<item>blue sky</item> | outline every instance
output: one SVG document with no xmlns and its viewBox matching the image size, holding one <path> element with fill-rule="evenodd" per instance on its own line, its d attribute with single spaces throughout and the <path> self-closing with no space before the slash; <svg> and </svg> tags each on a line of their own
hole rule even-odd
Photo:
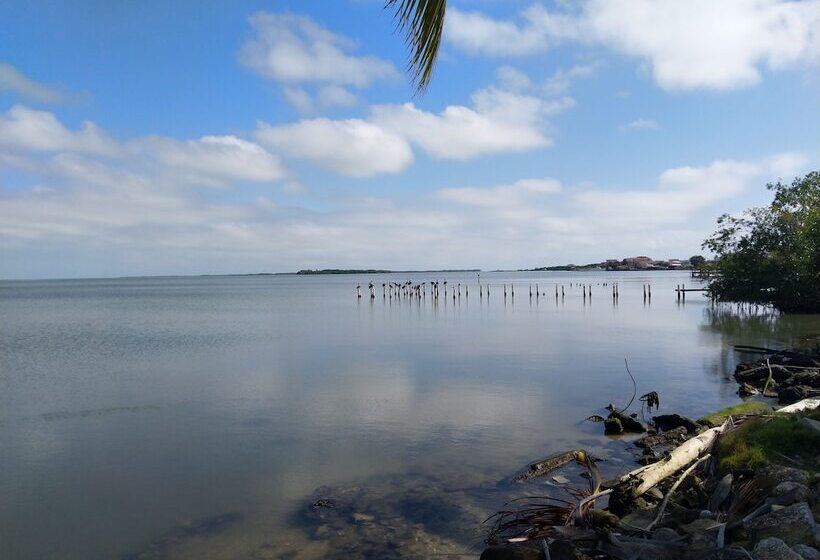
<svg viewBox="0 0 820 560">
<path fill-rule="evenodd" d="M 771 0 L 571 2 L 450 0 L 441 56 L 429 91 L 416 97 L 403 70 L 407 55 L 390 13 L 372 0 L 233 2 L 25 1 L 0 4 L 0 278 L 285 271 L 321 267 L 378 267 L 398 269 L 444 267 L 518 268 L 646 254 L 661 258 L 695 255 L 718 215 L 766 202 L 765 182 L 817 169 L 820 156 L 820 2 Z"/>
</svg>

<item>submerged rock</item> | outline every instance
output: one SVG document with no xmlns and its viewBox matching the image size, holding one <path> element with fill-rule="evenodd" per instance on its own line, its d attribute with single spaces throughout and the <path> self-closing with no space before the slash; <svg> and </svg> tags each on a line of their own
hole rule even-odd
<svg viewBox="0 0 820 560">
<path fill-rule="evenodd" d="M 660 430 L 665 432 L 677 428 L 682 427 L 686 429 L 688 433 L 692 434 L 697 432 L 701 427 L 694 421 L 678 414 L 670 414 L 668 415 L 659 415 L 653 417 L 653 421 Z"/>
<path fill-rule="evenodd" d="M 688 429 L 682 425 L 673 429 L 659 433 L 643 436 L 634 442 L 634 445 L 640 448 L 648 448 L 660 446 L 668 446 L 677 445 L 687 439 Z"/>
<path fill-rule="evenodd" d="M 604 433 L 607 435 L 618 435 L 624 433 L 624 429 L 619 419 L 611 416 L 604 420 Z"/>
<path fill-rule="evenodd" d="M 644 433 L 646 429 L 641 422 L 631 416 L 622 413 L 614 409 L 604 422 L 605 430 L 605 434 L 612 435 L 623 433 Z"/>
</svg>

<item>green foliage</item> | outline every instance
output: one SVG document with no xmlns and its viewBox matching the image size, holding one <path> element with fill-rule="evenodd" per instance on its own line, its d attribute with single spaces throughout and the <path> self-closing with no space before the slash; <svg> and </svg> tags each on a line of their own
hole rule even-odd
<svg viewBox="0 0 820 560">
<path fill-rule="evenodd" d="M 714 427 L 722 425 L 728 416 L 753 415 L 760 415 L 772 413 L 772 408 L 764 402 L 750 400 L 733 406 L 728 407 L 699 419 L 699 423 Z"/>
<path fill-rule="evenodd" d="M 689 262 L 694 269 L 700 269 L 706 262 L 706 258 L 701 255 L 696 255 L 689 258 Z"/>
<path fill-rule="evenodd" d="M 753 470 L 768 462 L 781 463 L 788 462 L 786 458 L 807 465 L 813 465 L 820 450 L 820 435 L 799 422 L 801 414 L 749 420 L 734 431 L 721 438 L 718 449 L 720 470 L 723 472 L 749 470 Z"/>
<path fill-rule="evenodd" d="M 719 470 L 723 473 L 747 471 L 753 471 L 766 463 L 766 454 L 762 448 L 758 445 L 750 444 L 738 438 L 732 438 L 724 442 L 720 447 L 721 456 L 719 462 Z"/>
<path fill-rule="evenodd" d="M 424 91 L 430 83 L 441 43 L 446 9 L 446 0 L 386 0 L 385 7 L 395 11 L 398 30 L 404 33 L 408 47 L 411 51 L 407 69 L 411 76 L 418 92 Z"/>
<path fill-rule="evenodd" d="M 716 262 L 721 274 L 709 284 L 713 295 L 720 300 L 770 304 L 783 311 L 820 312 L 820 172 L 815 171 L 801 178 L 796 178 L 790 186 L 779 182 L 766 186 L 774 192 L 774 199 L 769 206 L 747 210 L 741 217 L 723 215 L 718 220 L 718 230 L 702 244 L 716 255 Z"/>
</svg>

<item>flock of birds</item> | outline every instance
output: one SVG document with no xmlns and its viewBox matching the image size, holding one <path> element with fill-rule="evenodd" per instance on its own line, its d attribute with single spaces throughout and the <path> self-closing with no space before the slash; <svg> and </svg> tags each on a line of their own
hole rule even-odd
<svg viewBox="0 0 820 560">
<path fill-rule="evenodd" d="M 448 298 L 448 281 L 435 281 L 416 283 L 409 281 L 401 283 L 395 282 L 381 283 L 383 299 L 406 298 L 426 299 L 429 288 L 431 299 L 438 300 L 443 293 L 444 298 Z M 465 298 L 469 298 L 469 284 L 456 283 L 449 286 L 454 301 L 461 298 L 463 289 Z M 591 298 L 593 293 L 592 284 L 569 283 L 569 288 L 576 287 L 581 287 L 584 300 Z M 611 287 L 613 300 L 617 301 L 619 297 L 619 287 L 617 283 L 604 282 L 596 285 L 606 287 Z M 479 299 L 490 298 L 490 284 L 482 284 L 478 282 Z M 540 284 L 536 283 L 534 293 L 532 284 L 529 285 L 529 297 L 545 297 L 547 293 L 540 290 Z M 555 298 L 564 298 L 566 294 L 564 285 L 554 284 Z M 643 284 L 643 300 L 651 299 L 651 285 Z M 376 299 L 377 286 L 371 281 L 368 286 L 369 294 L 371 299 Z M 510 283 L 509 288 L 509 294 L 511 298 L 515 298 L 515 284 Z M 508 297 L 508 285 L 503 283 L 502 287 L 504 300 Z M 356 288 L 357 298 L 362 299 L 362 287 L 360 283 Z"/>
</svg>

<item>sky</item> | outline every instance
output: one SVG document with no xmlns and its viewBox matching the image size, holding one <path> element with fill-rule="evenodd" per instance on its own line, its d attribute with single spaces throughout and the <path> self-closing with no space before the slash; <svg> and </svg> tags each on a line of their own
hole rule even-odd
<svg viewBox="0 0 820 560">
<path fill-rule="evenodd" d="M 405 72 L 407 52 L 391 13 L 379 0 L 177 0 L 173 2 L 86 0 L 0 2 L 0 278 L 57 278 L 144 275 L 285 272 L 306 268 L 380 268 L 397 270 L 447 268 L 516 269 L 646 255 L 659 259 L 698 255 L 718 216 L 768 203 L 767 182 L 792 179 L 820 166 L 820 0 L 554 0 L 449 0 L 442 51 L 429 89 L 419 95 Z"/>
</svg>

